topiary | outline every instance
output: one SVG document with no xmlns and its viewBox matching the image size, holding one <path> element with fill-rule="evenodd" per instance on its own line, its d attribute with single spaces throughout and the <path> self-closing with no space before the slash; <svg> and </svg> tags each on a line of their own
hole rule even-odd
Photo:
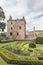
<svg viewBox="0 0 43 65">
<path fill-rule="evenodd" d="M 36 44 L 33 42 L 32 41 L 29 45 L 30 48 L 36 48 Z"/>
</svg>

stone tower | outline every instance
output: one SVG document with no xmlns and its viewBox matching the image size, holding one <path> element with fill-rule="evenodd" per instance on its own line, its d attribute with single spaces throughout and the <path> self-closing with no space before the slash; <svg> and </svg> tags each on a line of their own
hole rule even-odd
<svg viewBox="0 0 43 65">
<path fill-rule="evenodd" d="M 19 19 L 13 20 L 11 16 L 10 17 L 8 21 L 7 19 L 7 37 L 11 40 L 25 40 L 26 32 L 26 22 L 24 17 L 21 19 Z"/>
</svg>

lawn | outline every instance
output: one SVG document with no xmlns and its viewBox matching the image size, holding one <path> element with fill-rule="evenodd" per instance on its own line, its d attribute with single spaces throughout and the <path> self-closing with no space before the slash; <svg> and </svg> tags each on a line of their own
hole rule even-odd
<svg viewBox="0 0 43 65">
<path fill-rule="evenodd" d="M 0 65 L 8 65 L 4 60 L 0 57 Z"/>
</svg>

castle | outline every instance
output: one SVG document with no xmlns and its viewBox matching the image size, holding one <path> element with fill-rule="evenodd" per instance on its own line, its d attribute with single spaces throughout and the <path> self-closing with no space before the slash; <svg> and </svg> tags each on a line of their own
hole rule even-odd
<svg viewBox="0 0 43 65">
<path fill-rule="evenodd" d="M 27 32 L 26 29 L 26 22 L 24 17 L 21 19 L 19 19 L 13 20 L 11 16 L 10 17 L 8 21 L 7 19 L 7 35 L 8 39 L 13 40 L 27 40 L 31 39 L 29 40 L 36 38 L 35 31 L 35 30 L 32 32 Z"/>
</svg>

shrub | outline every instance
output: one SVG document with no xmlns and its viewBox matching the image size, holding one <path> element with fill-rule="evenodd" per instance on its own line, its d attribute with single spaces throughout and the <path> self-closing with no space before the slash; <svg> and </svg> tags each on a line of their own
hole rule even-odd
<svg viewBox="0 0 43 65">
<path fill-rule="evenodd" d="M 21 54 L 25 56 L 30 56 L 30 51 L 21 51 Z"/>
<path fill-rule="evenodd" d="M 33 52 L 33 50 L 29 49 L 28 50 L 28 51 Z"/>
<path fill-rule="evenodd" d="M 43 60 L 43 56 L 39 56 L 38 58 L 39 60 Z"/>
<path fill-rule="evenodd" d="M 36 44 L 43 44 L 43 37 L 37 37 L 35 41 L 36 41 Z"/>
<path fill-rule="evenodd" d="M 33 42 L 29 44 L 29 47 L 32 48 L 36 48 L 36 44 Z"/>
</svg>

